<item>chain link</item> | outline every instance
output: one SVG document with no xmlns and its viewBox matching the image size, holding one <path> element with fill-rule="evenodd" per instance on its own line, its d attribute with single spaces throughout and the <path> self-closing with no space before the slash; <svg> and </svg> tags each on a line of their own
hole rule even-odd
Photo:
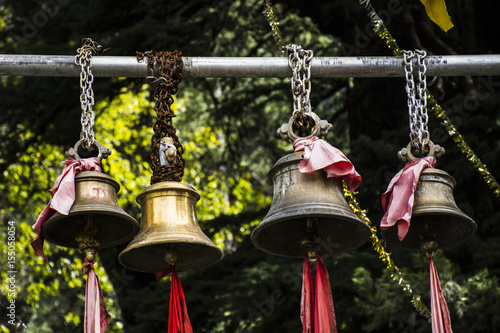
<svg viewBox="0 0 500 333">
<path fill-rule="evenodd" d="M 426 66 L 425 62 L 426 52 L 422 50 L 415 50 L 415 52 L 411 51 L 403 51 L 404 64 L 406 83 L 406 90 L 408 98 L 407 102 L 409 114 L 410 138 L 411 145 L 423 152 L 430 139 L 428 128 L 427 100 L 426 93 Z M 414 59 L 416 59 L 417 70 L 416 77 L 414 72 L 413 65 Z"/>
<path fill-rule="evenodd" d="M 311 61 L 313 57 L 313 50 L 304 50 L 299 46 L 292 44 L 284 47 L 288 52 L 288 61 L 293 73 L 291 83 L 293 98 L 293 115 L 299 114 L 301 117 L 310 116 L 312 111 L 311 108 L 310 98 L 311 84 L 310 80 L 311 72 Z"/>
<path fill-rule="evenodd" d="M 81 90 L 80 100 L 82 113 L 81 118 L 81 122 L 82 128 L 80 136 L 80 140 L 82 140 L 83 148 L 87 150 L 90 150 L 95 141 L 95 137 L 93 129 L 95 116 L 93 111 L 94 101 L 94 95 L 92 87 L 93 80 L 92 67 L 92 56 L 102 54 L 102 46 L 88 38 L 84 38 L 82 47 L 77 50 L 77 54 L 75 58 L 75 64 L 81 66 L 80 79 L 80 92 Z"/>
</svg>

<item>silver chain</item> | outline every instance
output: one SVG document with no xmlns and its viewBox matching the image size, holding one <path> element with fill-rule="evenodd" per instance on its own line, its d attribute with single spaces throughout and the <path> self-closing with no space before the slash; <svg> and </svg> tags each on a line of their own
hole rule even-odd
<svg viewBox="0 0 500 333">
<path fill-rule="evenodd" d="M 93 52 L 91 48 L 87 46 L 83 46 L 77 50 L 77 54 L 75 58 L 75 64 L 81 66 L 80 79 L 80 87 L 81 91 L 80 100 L 82 113 L 81 116 L 81 120 L 82 130 L 80 135 L 80 139 L 83 143 L 83 148 L 90 150 L 95 141 L 95 137 L 93 129 L 95 116 L 93 111 L 94 101 L 94 94 L 92 88 L 93 79 L 92 68 L 92 61 Z"/>
<path fill-rule="evenodd" d="M 430 140 L 430 136 L 428 130 L 427 98 L 426 97 L 426 66 L 425 62 L 426 52 L 422 50 L 415 50 L 415 52 L 411 51 L 403 51 L 406 83 L 406 90 L 408 98 L 407 105 L 408 103 L 410 132 L 410 143 L 417 149 L 423 150 Z M 413 68 L 413 59 L 416 58 L 417 70 L 416 77 Z"/>
<path fill-rule="evenodd" d="M 293 97 L 293 115 L 299 114 L 302 115 L 311 115 L 312 110 L 311 109 L 310 97 L 311 85 L 310 79 L 311 73 L 311 61 L 313 57 L 313 50 L 303 50 L 301 46 L 291 44 L 285 47 L 288 51 L 288 63 L 292 70 L 293 74 L 291 82 L 291 85 Z"/>
</svg>

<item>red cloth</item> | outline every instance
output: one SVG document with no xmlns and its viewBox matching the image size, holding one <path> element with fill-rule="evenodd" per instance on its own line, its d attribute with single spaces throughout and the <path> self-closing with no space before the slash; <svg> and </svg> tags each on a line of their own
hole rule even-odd
<svg viewBox="0 0 500 333">
<path fill-rule="evenodd" d="M 315 333 L 336 333 L 337 331 L 336 320 L 332 295 L 330 284 L 329 275 L 323 262 L 320 255 L 318 253 L 317 257 L 316 280 L 316 287 L 314 313 L 315 318 L 314 323 Z"/>
<path fill-rule="evenodd" d="M 335 311 L 328 273 L 320 255 L 317 255 L 316 280 L 316 287 L 313 293 L 314 285 L 309 260 L 307 256 L 304 262 L 302 291 L 301 304 L 301 319 L 303 326 L 303 333 L 337 333 Z"/>
<path fill-rule="evenodd" d="M 438 273 L 432 257 L 429 257 L 430 261 L 430 279 L 431 297 L 431 301 L 432 333 L 452 333 L 451 323 L 448 309 L 446 301 L 443 296 L 440 284 Z"/>
<path fill-rule="evenodd" d="M 405 167 L 396 174 L 391 181 L 386 191 L 382 196 L 382 207 L 386 211 L 381 221 L 380 228 L 384 230 L 397 224 L 398 230 L 398 236 L 400 240 L 403 240 L 407 233 L 410 225 L 411 218 L 414 201 L 414 194 L 422 171 L 426 168 L 433 168 L 436 162 L 435 158 L 431 156 L 419 159 L 406 164 Z"/>
<path fill-rule="evenodd" d="M 354 191 L 361 183 L 361 177 L 356 171 L 353 165 L 349 160 L 342 152 L 325 141 L 320 139 L 317 137 L 313 137 L 310 139 L 299 138 L 294 141 L 294 152 L 304 151 L 304 156 L 299 165 L 299 171 L 302 173 L 311 173 L 316 171 L 322 169 L 327 173 L 327 177 L 340 177 L 346 182 L 349 191 Z"/>
<path fill-rule="evenodd" d="M 301 301 L 301 321 L 303 325 L 303 333 L 314 333 L 314 329 L 313 325 L 314 319 L 314 296 L 313 291 L 314 289 L 312 276 L 309 259 L 307 257 L 304 261 L 303 270 L 303 279 Z"/>
<path fill-rule="evenodd" d="M 85 301 L 84 333 L 104 333 L 106 330 L 111 318 L 107 311 L 104 301 L 98 278 L 93 267 L 95 260 L 91 263 L 85 257 L 85 263 L 81 270 L 82 274 L 84 274 L 88 267 L 89 271 L 86 284 Z"/>
<path fill-rule="evenodd" d="M 64 215 L 68 214 L 75 200 L 75 175 L 80 172 L 85 171 L 95 171 L 102 172 L 100 164 L 100 159 L 96 158 L 79 159 L 79 160 L 69 158 L 64 163 L 66 166 L 61 175 L 55 180 L 54 187 L 51 191 L 52 197 L 48 204 L 41 213 L 33 226 L 33 230 L 37 233 L 37 237 L 31 242 L 31 245 L 37 254 L 41 256 L 46 261 L 48 260 L 43 251 L 44 238 L 41 233 L 42 227 L 43 225 L 56 211 Z"/>
<path fill-rule="evenodd" d="M 171 266 L 167 269 L 162 271 L 157 274 L 157 280 L 162 278 L 172 273 L 172 277 L 170 293 L 169 318 L 168 327 L 168 333 L 193 333 L 192 327 L 189 318 L 183 290 L 174 266 Z"/>
</svg>

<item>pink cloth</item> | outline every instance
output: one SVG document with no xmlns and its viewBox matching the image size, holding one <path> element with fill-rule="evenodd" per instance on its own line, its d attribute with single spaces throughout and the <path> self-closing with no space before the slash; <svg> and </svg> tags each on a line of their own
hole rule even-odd
<svg viewBox="0 0 500 333">
<path fill-rule="evenodd" d="M 311 173 L 316 171 L 322 169 L 327 173 L 327 177 L 340 177 L 346 182 L 349 191 L 354 191 L 361 183 L 361 177 L 356 171 L 353 165 L 349 160 L 342 152 L 325 141 L 320 139 L 317 137 L 313 137 L 310 139 L 305 139 L 299 138 L 294 141 L 294 148 L 295 152 L 304 151 L 304 156 L 299 165 L 299 171 L 302 173 Z"/>
<path fill-rule="evenodd" d="M 414 201 L 414 194 L 422 171 L 426 168 L 433 168 L 436 162 L 435 158 L 431 156 L 419 159 L 406 164 L 405 167 L 396 174 L 391 181 L 386 191 L 382 196 L 382 206 L 385 212 L 379 227 L 384 230 L 397 224 L 398 230 L 398 236 L 400 240 L 404 239 L 409 229 Z"/>
<path fill-rule="evenodd" d="M 301 304 L 301 319 L 303 326 L 303 333 L 336 333 L 337 331 L 335 312 L 329 277 L 328 273 L 319 253 L 316 262 L 316 287 L 313 293 L 314 287 L 309 259 L 306 257 L 304 262 Z"/>
<path fill-rule="evenodd" d="M 91 263 L 85 257 L 85 263 L 81 270 L 82 274 L 84 274 L 88 267 L 89 271 L 86 284 L 85 301 L 84 333 L 105 333 L 111 317 L 108 313 L 105 305 L 98 277 L 93 267 L 95 260 Z"/>
<path fill-rule="evenodd" d="M 85 171 L 95 171 L 102 172 L 100 164 L 100 159 L 96 158 L 78 159 L 73 159 L 69 158 L 64 163 L 66 166 L 61 174 L 55 181 L 54 187 L 51 191 L 52 197 L 48 204 L 41 213 L 33 226 L 33 230 L 37 233 L 37 237 L 31 242 L 31 245 L 37 254 L 39 254 L 46 261 L 48 260 L 43 251 L 44 238 L 41 233 L 42 227 L 43 225 L 56 211 L 64 215 L 68 214 L 75 200 L 75 175 L 80 172 Z"/>
<path fill-rule="evenodd" d="M 432 257 L 429 257 L 430 261 L 430 277 L 431 299 L 431 318 L 432 333 L 452 333 L 451 323 L 448 309 L 446 301 L 443 296 L 440 284 L 438 273 Z"/>
</svg>

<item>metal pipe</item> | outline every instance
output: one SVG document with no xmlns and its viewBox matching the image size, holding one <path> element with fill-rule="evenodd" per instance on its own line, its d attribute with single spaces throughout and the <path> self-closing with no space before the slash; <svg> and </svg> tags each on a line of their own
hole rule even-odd
<svg viewBox="0 0 500 333">
<path fill-rule="evenodd" d="M 290 77 L 292 73 L 286 57 L 183 57 L 184 64 L 183 77 Z M 402 57 L 317 57 L 313 58 L 311 66 L 311 77 L 403 77 L 404 73 Z M 0 76 L 78 76 L 80 72 L 79 66 L 75 65 L 73 56 L 21 55 L 0 55 Z M 479 76 L 500 75 L 500 55 L 454 55 L 450 56 L 427 56 L 427 76 Z M 117 56 L 97 56 L 92 58 L 93 74 L 98 77 L 147 77 L 146 59 L 138 63 L 135 57 Z"/>
</svg>

